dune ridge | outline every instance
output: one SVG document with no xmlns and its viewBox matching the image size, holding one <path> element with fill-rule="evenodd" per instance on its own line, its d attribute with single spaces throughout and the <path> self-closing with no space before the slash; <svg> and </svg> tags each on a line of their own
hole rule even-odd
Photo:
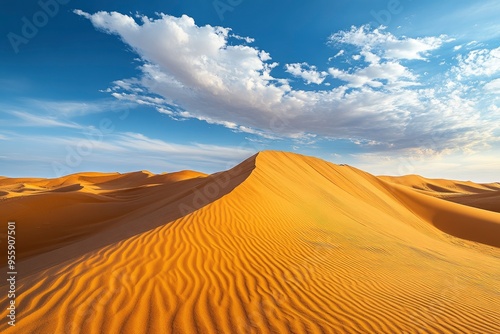
<svg viewBox="0 0 500 334">
<path fill-rule="evenodd" d="M 268 151 L 257 154 L 231 170 L 210 176 L 191 175 L 186 179 L 146 184 L 154 175 L 135 175 L 140 184 L 122 183 L 127 189 L 98 191 L 85 196 L 107 196 L 108 204 L 137 205 L 136 215 L 127 212 L 110 226 L 101 226 L 97 232 L 81 236 L 76 243 L 65 244 L 39 255 L 29 254 L 18 266 L 27 273 L 20 281 L 19 321 L 14 329 L 1 323 L 0 330 L 7 333 L 285 333 L 500 333 L 498 305 L 500 301 L 500 251 L 497 244 L 484 234 L 473 234 L 472 226 L 498 236 L 500 214 L 445 201 L 371 175 L 350 166 L 339 166 L 314 158 L 288 153 Z M 97 188 L 76 177 L 63 185 L 82 184 L 83 188 L 72 192 Z M 34 200 L 49 196 L 68 196 L 71 191 L 25 196 Z M 1 214 L 12 211 L 6 205 L 23 199 L 13 198 L 0 203 Z M 5 298 L 5 286 L 1 286 L 1 298 Z M 447 220 L 448 214 L 454 214 L 452 223 Z M 129 198 L 123 204 L 118 198 Z M 176 208 L 177 214 L 168 213 Z"/>
<path fill-rule="evenodd" d="M 18 234 L 23 235 L 23 244 L 16 254 L 18 259 L 24 259 L 34 255 L 68 246 L 63 254 L 55 257 L 55 261 L 42 261 L 27 267 L 28 272 L 41 268 L 44 263 L 52 264 L 62 259 L 68 259 L 143 232 L 178 218 L 207 204 L 228 192 L 246 177 L 253 167 L 246 161 L 238 166 L 218 175 L 211 175 L 190 171 L 154 175 L 148 172 L 118 173 L 112 174 L 86 173 L 71 175 L 57 179 L 40 179 L 39 183 L 43 190 L 20 197 L 6 195 L 0 203 L 0 215 L 11 221 L 17 221 Z M 0 235 L 0 251 L 6 251 L 5 235 Z M 13 179 L 4 183 L 10 187 L 26 180 Z M 59 190 L 83 185 L 82 189 L 62 192 Z M 85 241 L 85 238 L 95 235 L 94 239 Z M 114 229 L 109 233 L 100 233 L 108 229 Z M 7 259 L 1 259 L 1 264 L 5 264 Z M 210 189 L 216 189 L 217 193 L 211 193 Z"/>
</svg>

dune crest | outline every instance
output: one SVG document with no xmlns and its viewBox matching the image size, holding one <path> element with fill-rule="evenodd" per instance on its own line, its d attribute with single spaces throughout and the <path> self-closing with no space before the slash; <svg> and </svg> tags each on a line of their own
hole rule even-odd
<svg viewBox="0 0 500 334">
<path fill-rule="evenodd" d="M 392 333 L 500 333 L 498 305 L 500 301 L 500 250 L 493 237 L 498 235 L 500 214 L 448 202 L 374 176 L 349 166 L 339 166 L 314 158 L 289 153 L 266 151 L 255 155 L 231 170 L 209 176 L 194 174 L 178 177 L 132 174 L 128 176 L 106 175 L 106 183 L 74 176 L 70 181 L 53 181 L 50 185 L 67 186 L 80 183 L 83 188 L 72 191 L 41 193 L 0 201 L 1 214 L 14 212 L 15 203 L 33 206 L 52 197 L 84 205 L 79 213 L 83 218 L 90 214 L 89 205 L 100 205 L 98 211 L 103 217 L 89 217 L 100 224 L 98 231 L 81 235 L 76 242 L 69 243 L 45 233 L 62 248 L 45 251 L 45 245 L 38 245 L 18 266 L 26 273 L 20 281 L 19 321 L 14 329 L 2 323 L 0 330 L 6 333 Z M 54 208 L 66 222 L 73 209 L 61 214 L 62 208 Z M 35 224 L 36 216 L 25 216 L 25 225 Z M 13 183 L 2 179 L 0 185 L 2 191 Z M 82 218 L 75 226 L 86 226 L 90 223 Z M 5 287 L 1 286 L 0 298 L 5 298 Z M 488 232 L 474 232 L 474 227 Z"/>
</svg>

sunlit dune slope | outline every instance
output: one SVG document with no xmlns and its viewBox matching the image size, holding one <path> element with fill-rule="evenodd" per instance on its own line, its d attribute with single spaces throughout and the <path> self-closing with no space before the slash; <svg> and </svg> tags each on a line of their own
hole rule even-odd
<svg viewBox="0 0 500 334">
<path fill-rule="evenodd" d="M 148 199 L 136 208 L 138 215 L 126 214 L 113 224 L 64 247 L 29 258 L 19 264 L 19 271 L 25 273 L 19 281 L 18 322 L 15 328 L 10 328 L 2 321 L 0 331 L 7 333 L 499 333 L 500 276 L 500 251 L 494 239 L 471 230 L 471 225 L 499 236 L 500 214 L 463 206 L 421 194 L 407 187 L 389 182 L 348 166 L 339 166 L 314 158 L 279 152 L 262 152 L 229 171 L 179 182 L 212 181 L 195 185 L 199 196 L 183 197 L 173 205 L 164 196 L 175 183 L 156 190 L 138 187 Z M 5 306 L 6 287 L 2 286 L 0 293 L 1 307 Z M 176 206 L 180 217 L 169 219 L 168 212 Z M 123 236 L 114 242 L 114 234 Z M 136 233 L 123 233 L 134 228 Z"/>
</svg>

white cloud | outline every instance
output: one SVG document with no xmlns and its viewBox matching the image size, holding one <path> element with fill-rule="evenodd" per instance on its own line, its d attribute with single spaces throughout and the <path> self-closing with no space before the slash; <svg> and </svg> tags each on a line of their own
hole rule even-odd
<svg viewBox="0 0 500 334">
<path fill-rule="evenodd" d="M 403 83 L 407 86 L 416 84 L 415 80 L 416 78 L 407 68 L 396 62 L 387 62 L 372 64 L 366 67 L 358 69 L 351 73 L 334 68 L 329 68 L 329 73 L 334 77 L 347 82 L 350 87 L 360 87 L 366 85 L 373 87 L 380 87 L 384 86 L 384 79 L 389 84 L 396 84 L 400 85 Z"/>
<path fill-rule="evenodd" d="M 483 88 L 487 91 L 498 94 L 500 94 L 500 78 L 499 78 L 491 81 L 486 84 L 485 84 Z"/>
<path fill-rule="evenodd" d="M 495 116 L 500 117 L 500 102 L 498 106 L 494 104 L 490 105 L 490 108 L 489 106 L 488 111 L 493 115 L 497 115 Z"/>
<path fill-rule="evenodd" d="M 399 38 L 390 33 L 385 31 L 386 27 L 382 26 L 372 31 L 368 25 L 359 27 L 352 26 L 349 31 L 341 31 L 331 35 L 329 39 L 330 43 L 335 43 L 350 44 L 361 48 L 365 51 L 371 51 L 382 57 L 390 59 L 417 59 L 421 60 L 426 59 L 430 51 L 436 50 L 445 42 L 450 40 L 447 36 L 414 38 L 407 37 Z"/>
<path fill-rule="evenodd" d="M 345 54 L 345 50 L 341 49 L 343 50 L 341 50 L 334 56 L 332 57 L 335 58 L 339 57 Z"/>
<path fill-rule="evenodd" d="M 167 103 L 167 100 L 154 96 L 150 96 L 142 95 L 138 96 L 136 92 L 132 90 L 132 93 L 129 94 L 125 93 L 112 92 L 111 95 L 117 99 L 123 101 L 127 101 L 135 103 L 142 105 L 155 106 L 161 105 Z M 120 87 L 120 88 L 125 89 L 127 88 Z"/>
<path fill-rule="evenodd" d="M 461 76 L 469 77 L 476 76 L 491 76 L 500 73 L 500 47 L 491 50 L 487 49 L 474 50 L 470 52 L 465 56 L 461 55 L 457 56 L 458 62 L 458 66 L 454 70 Z"/>
<path fill-rule="evenodd" d="M 474 147 L 491 139 L 494 128 L 483 121 L 480 112 L 475 109 L 474 102 L 455 94 L 444 94 L 438 89 L 419 89 L 418 76 L 401 63 L 407 60 L 426 60 L 431 51 L 435 50 L 448 40 L 446 36 L 417 38 L 397 37 L 380 28 L 372 31 L 365 26 L 334 34 L 330 40 L 338 44 L 348 44 L 358 47 L 368 66 L 348 70 L 330 69 L 331 74 L 347 83 L 327 90 L 298 90 L 291 87 L 287 79 L 273 77 L 271 72 L 277 65 L 265 51 L 246 45 L 236 45 L 228 43 L 230 29 L 210 26 L 197 26 L 192 18 L 185 15 L 179 18 L 161 14 L 156 20 L 145 17 L 138 23 L 132 17 L 118 13 L 99 12 L 91 15 L 80 11 L 75 12 L 90 20 L 95 27 L 111 34 L 116 34 L 139 54 L 143 62 L 140 78 L 123 79 L 111 89 L 117 98 L 150 104 L 178 118 L 195 118 L 229 127 L 230 129 L 272 137 L 276 136 L 307 140 L 315 137 L 354 139 L 361 144 L 371 143 L 371 150 L 408 149 L 429 145 L 436 151 L 452 148 Z M 312 83 L 323 82 L 325 73 L 303 63 L 289 65 L 290 71 Z M 440 139 L 434 142 L 428 139 L 431 133 Z"/>
<path fill-rule="evenodd" d="M 236 39 L 245 41 L 247 43 L 251 43 L 255 42 L 255 39 L 249 37 L 245 37 L 234 34 L 230 34 L 230 37 L 232 37 Z"/>
<path fill-rule="evenodd" d="M 316 67 L 309 65 L 306 63 L 295 63 L 293 64 L 286 64 L 285 67 L 286 71 L 296 77 L 299 77 L 305 80 L 307 84 L 313 83 L 316 84 L 321 84 L 325 79 L 328 73 L 324 71 L 318 71 Z"/>
</svg>

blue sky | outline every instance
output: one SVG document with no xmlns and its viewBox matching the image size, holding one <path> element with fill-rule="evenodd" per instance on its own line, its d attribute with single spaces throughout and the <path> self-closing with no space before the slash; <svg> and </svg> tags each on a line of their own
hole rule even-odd
<svg viewBox="0 0 500 334">
<path fill-rule="evenodd" d="M 375 174 L 401 175 L 414 173 L 426 176 L 487 182 L 500 181 L 500 21 L 500 4 L 496 1 L 413 1 L 409 0 L 361 1 L 261 1 L 257 0 L 183 1 L 108 1 L 48 0 L 19 2 L 8 0 L 2 2 L 0 29 L 0 175 L 53 177 L 81 171 L 130 171 L 146 169 L 155 172 L 168 172 L 185 169 L 213 172 L 226 169 L 258 151 L 269 149 L 290 151 L 317 156 L 336 163 L 347 163 Z"/>
</svg>

